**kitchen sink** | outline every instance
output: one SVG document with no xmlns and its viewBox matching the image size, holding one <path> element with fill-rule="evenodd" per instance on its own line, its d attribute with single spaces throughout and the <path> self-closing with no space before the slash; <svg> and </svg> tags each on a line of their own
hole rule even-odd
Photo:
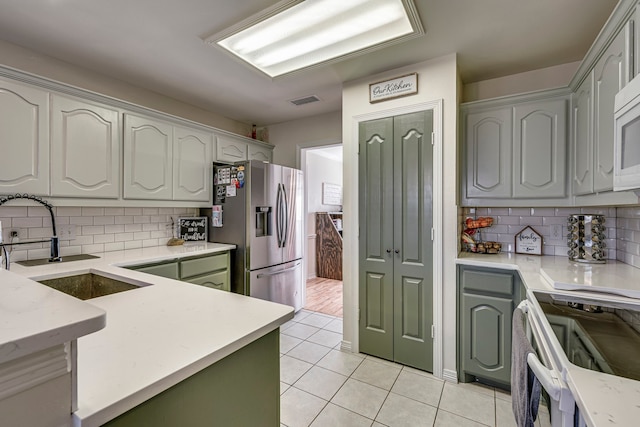
<svg viewBox="0 0 640 427">
<path fill-rule="evenodd" d="M 118 280 L 92 273 L 87 273 L 83 274 L 36 281 L 42 284 L 82 300 L 86 300 L 116 293 L 137 289 L 142 286 L 135 285 Z"/>
<path fill-rule="evenodd" d="M 67 262 L 85 260 L 99 258 L 99 256 L 92 255 L 86 254 L 79 254 L 75 255 L 63 256 L 59 262 Z M 25 266 L 33 266 L 46 265 L 51 263 L 48 258 L 44 258 L 40 259 L 16 261 L 16 263 Z"/>
</svg>

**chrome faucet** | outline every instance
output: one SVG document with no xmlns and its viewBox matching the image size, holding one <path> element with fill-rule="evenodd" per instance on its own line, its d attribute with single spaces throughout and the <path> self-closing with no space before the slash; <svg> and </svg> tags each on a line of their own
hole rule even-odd
<svg viewBox="0 0 640 427">
<path fill-rule="evenodd" d="M 0 195 L 0 206 L 1 206 L 13 200 L 22 199 L 32 200 L 44 206 L 49 211 L 51 218 L 53 236 L 49 240 L 29 241 L 14 243 L 4 243 L 0 244 L 2 246 L 5 260 L 5 268 L 9 271 L 10 265 L 9 251 L 7 251 L 6 246 L 11 246 L 23 244 L 40 243 L 50 243 L 50 255 L 49 262 L 58 262 L 62 261 L 60 254 L 60 248 L 59 239 L 57 235 L 55 219 L 52 205 L 38 196 L 25 194 L 6 195 Z"/>
</svg>

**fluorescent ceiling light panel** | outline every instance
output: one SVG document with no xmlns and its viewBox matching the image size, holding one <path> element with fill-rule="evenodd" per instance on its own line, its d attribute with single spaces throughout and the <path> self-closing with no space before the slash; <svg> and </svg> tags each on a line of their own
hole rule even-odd
<svg viewBox="0 0 640 427">
<path fill-rule="evenodd" d="M 302 69 L 363 53 L 424 34 L 412 0 L 287 0 L 222 32 L 205 39 L 206 42 L 223 48 L 270 76 L 275 77 Z"/>
</svg>

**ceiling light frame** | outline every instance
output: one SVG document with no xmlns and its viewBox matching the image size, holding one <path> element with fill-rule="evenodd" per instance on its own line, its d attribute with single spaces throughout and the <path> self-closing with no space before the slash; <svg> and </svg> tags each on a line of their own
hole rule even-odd
<svg viewBox="0 0 640 427">
<path fill-rule="evenodd" d="M 415 38 L 422 36 L 425 32 L 413 0 L 399 0 L 402 4 L 408 21 L 411 27 L 411 32 L 352 52 L 341 54 L 335 57 L 284 72 L 271 74 L 245 59 L 238 54 L 222 46 L 221 42 L 235 35 L 268 19 L 287 11 L 306 0 L 283 0 L 258 13 L 253 15 L 230 27 L 204 38 L 204 42 L 224 52 L 228 55 L 263 75 L 273 80 L 277 79 L 304 71 L 321 67 L 365 54 Z"/>
</svg>

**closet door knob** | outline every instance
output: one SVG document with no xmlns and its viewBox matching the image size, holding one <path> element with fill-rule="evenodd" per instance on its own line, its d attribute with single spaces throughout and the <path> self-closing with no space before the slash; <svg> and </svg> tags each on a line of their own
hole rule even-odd
<svg viewBox="0 0 640 427">
<path fill-rule="evenodd" d="M 386 252 L 389 254 L 392 252 L 391 249 L 386 249 Z"/>
<path fill-rule="evenodd" d="M 394 251 L 396 254 L 399 254 L 400 251 L 397 249 Z"/>
</svg>

